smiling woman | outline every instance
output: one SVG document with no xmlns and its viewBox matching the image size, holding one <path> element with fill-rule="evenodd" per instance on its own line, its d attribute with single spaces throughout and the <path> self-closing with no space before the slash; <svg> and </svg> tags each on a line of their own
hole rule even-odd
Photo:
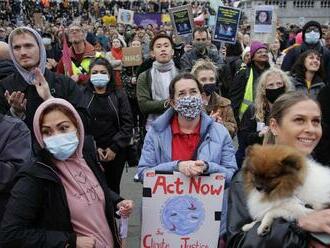
<svg viewBox="0 0 330 248">
<path fill-rule="evenodd" d="M 229 196 L 228 217 L 227 221 L 228 225 L 228 247 L 241 247 L 239 248 L 252 247 L 264 248 L 273 247 L 308 247 L 309 241 L 308 231 L 315 232 L 328 232 L 329 217 L 325 217 L 328 210 L 324 210 L 312 213 L 298 219 L 297 223 L 285 221 L 279 218 L 275 220 L 269 233 L 265 236 L 258 236 L 257 233 L 258 224 L 251 229 L 245 232 L 241 229 L 243 225 L 251 222 L 252 218 L 249 214 L 246 197 L 247 192 L 244 189 L 241 171 L 239 172 L 233 180 Z M 306 156 L 310 156 L 320 139 L 322 134 L 321 123 L 321 111 L 319 105 L 308 96 L 299 91 L 285 93 L 274 102 L 269 117 L 269 126 L 270 130 L 267 138 L 268 144 L 285 145 L 294 148 Z"/>
<path fill-rule="evenodd" d="M 300 55 L 295 63 L 292 68 L 291 72 L 292 80 L 296 89 L 297 90 L 302 91 L 307 95 L 311 96 L 314 99 L 316 99 L 321 89 L 325 86 L 324 79 L 324 73 L 323 62 L 321 58 L 321 54 L 315 50 L 308 50 Z"/>
</svg>

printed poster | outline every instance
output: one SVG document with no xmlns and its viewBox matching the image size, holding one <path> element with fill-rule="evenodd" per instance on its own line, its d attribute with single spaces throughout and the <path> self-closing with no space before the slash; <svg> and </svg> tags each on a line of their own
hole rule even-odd
<svg viewBox="0 0 330 248">
<path fill-rule="evenodd" d="M 255 19 L 254 32 L 257 33 L 272 33 L 273 19 L 273 14 L 274 10 L 273 6 L 265 5 L 263 6 L 257 6 L 255 10 L 255 16 L 254 21 Z"/>
<path fill-rule="evenodd" d="M 213 38 L 213 40 L 228 43 L 234 44 L 236 41 L 237 34 L 239 25 L 240 17 L 241 12 L 240 9 L 222 6 L 219 6 L 216 18 L 216 23 Z"/>
<path fill-rule="evenodd" d="M 134 16 L 134 23 L 138 26 L 143 26 L 145 29 L 147 25 L 150 24 L 154 26 L 158 26 L 158 27 L 162 25 L 162 17 L 160 13 L 136 13 Z"/>
<path fill-rule="evenodd" d="M 152 170 L 145 172 L 144 181 L 142 207 L 142 219 L 141 248 L 160 247 L 172 248 L 185 247 L 217 247 L 220 228 L 220 221 L 225 179 L 223 175 L 218 173 L 206 176 L 188 177 L 179 172 L 167 173 L 156 172 Z"/>
<path fill-rule="evenodd" d="M 117 20 L 118 23 L 121 23 L 127 25 L 133 25 L 134 21 L 134 11 L 132 11 L 124 9 L 119 9 Z"/>
<path fill-rule="evenodd" d="M 274 40 L 276 36 L 276 27 L 277 17 L 276 10 L 275 6 L 267 5 L 260 5 L 255 7 L 252 25 L 251 28 L 251 36 L 252 40 L 257 40 L 267 44 L 273 43 Z"/>
<path fill-rule="evenodd" d="M 185 6 L 181 6 L 169 9 L 170 14 L 171 18 L 171 22 L 173 26 L 175 34 L 178 36 L 180 36 L 186 40 L 190 40 L 192 39 L 193 27 L 194 29 L 193 22 L 191 5 L 183 5 Z"/>
</svg>

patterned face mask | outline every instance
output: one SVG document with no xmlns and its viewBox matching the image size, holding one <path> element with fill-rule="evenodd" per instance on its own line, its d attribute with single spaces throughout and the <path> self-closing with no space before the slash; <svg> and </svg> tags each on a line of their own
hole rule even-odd
<svg viewBox="0 0 330 248">
<path fill-rule="evenodd" d="M 200 96 L 186 96 L 176 100 L 176 104 L 175 109 L 181 116 L 188 120 L 192 120 L 198 117 L 199 114 L 201 113 L 203 104 L 202 105 L 202 100 Z"/>
</svg>

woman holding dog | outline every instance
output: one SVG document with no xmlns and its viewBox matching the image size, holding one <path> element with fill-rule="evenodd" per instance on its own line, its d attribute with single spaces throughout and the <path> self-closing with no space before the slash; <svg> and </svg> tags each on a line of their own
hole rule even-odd
<svg viewBox="0 0 330 248">
<path fill-rule="evenodd" d="M 270 231 L 266 236 L 258 236 L 257 229 L 260 223 L 257 223 L 251 230 L 244 232 L 241 230 L 242 226 L 253 221 L 249 215 L 241 172 L 239 172 L 234 178 L 231 185 L 229 196 L 227 226 L 227 230 L 228 238 L 227 247 L 238 247 L 242 248 L 249 247 L 265 248 L 292 247 L 324 247 L 317 241 L 312 240 L 308 232 L 324 232 L 330 234 L 330 210 L 322 210 L 305 216 L 293 222 L 287 222 L 281 219 L 275 219 Z M 320 139 L 322 134 L 321 123 L 321 111 L 319 105 L 308 96 L 300 92 L 289 92 L 279 97 L 274 103 L 269 115 L 269 137 L 267 134 L 267 143 L 286 145 L 295 148 L 307 156 L 310 156 Z"/>
<path fill-rule="evenodd" d="M 288 77 L 282 70 L 272 67 L 266 71 L 261 75 L 258 83 L 256 92 L 256 96 L 254 104 L 249 105 L 248 109 L 243 114 L 238 133 L 238 139 L 239 147 L 236 154 L 237 163 L 240 168 L 245 156 L 245 149 L 249 146 L 257 143 L 262 144 L 264 136 L 267 132 L 269 128 L 269 125 L 267 120 L 273 104 L 278 97 L 292 88 L 291 83 Z"/>
<path fill-rule="evenodd" d="M 92 118 L 91 128 L 91 132 L 96 142 L 98 157 L 103 167 L 108 185 L 113 191 L 119 194 L 120 190 L 120 183 L 122 174 L 127 156 L 126 151 L 131 139 L 133 127 L 133 119 L 128 98 L 124 90 L 115 88 L 115 79 L 111 65 L 105 58 L 98 58 L 90 65 L 90 80 L 84 90 L 84 102 L 90 113 Z"/>
</svg>

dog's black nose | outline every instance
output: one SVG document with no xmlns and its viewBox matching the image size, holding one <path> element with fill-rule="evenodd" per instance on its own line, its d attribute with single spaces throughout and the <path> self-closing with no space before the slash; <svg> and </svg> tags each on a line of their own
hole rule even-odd
<svg viewBox="0 0 330 248">
<path fill-rule="evenodd" d="M 256 186 L 256 188 L 258 191 L 262 191 L 263 188 L 260 186 Z"/>
</svg>

